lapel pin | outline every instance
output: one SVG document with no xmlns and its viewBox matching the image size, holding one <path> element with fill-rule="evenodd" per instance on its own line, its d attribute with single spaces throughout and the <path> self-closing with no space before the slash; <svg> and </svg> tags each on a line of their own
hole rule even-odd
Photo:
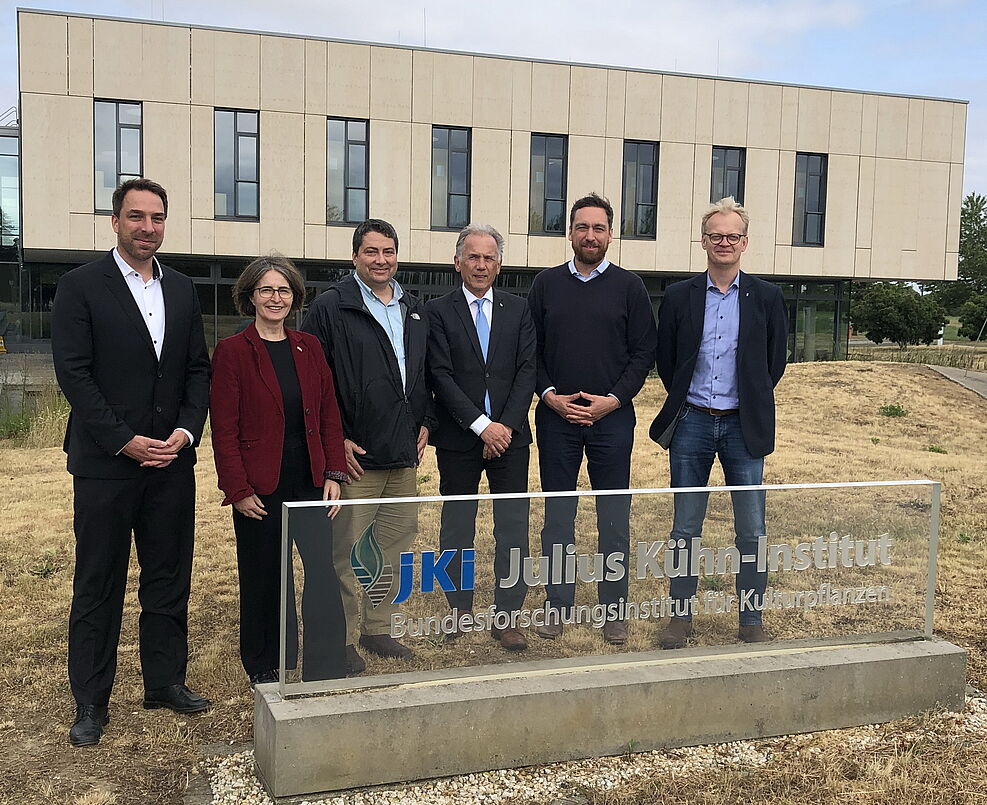
<svg viewBox="0 0 987 805">
<path fill-rule="evenodd" d="M 420 315 L 414 312 L 412 314 L 411 312 L 411 317 L 416 320 L 420 320 Z"/>
<path fill-rule="evenodd" d="M 300 345 L 299 345 L 295 347 L 299 352 L 303 352 L 303 347 Z"/>
</svg>

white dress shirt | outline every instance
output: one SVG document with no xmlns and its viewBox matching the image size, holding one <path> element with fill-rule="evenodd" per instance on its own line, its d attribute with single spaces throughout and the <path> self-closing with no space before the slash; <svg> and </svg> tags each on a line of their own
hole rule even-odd
<svg viewBox="0 0 987 805">
<path fill-rule="evenodd" d="M 161 279 L 163 270 L 156 257 L 152 258 L 152 277 L 148 282 L 120 256 L 117 248 L 113 248 L 112 255 L 122 273 L 128 289 L 131 293 L 150 335 L 156 356 L 160 362 L 165 330 L 165 307 Z M 185 428 L 175 428 L 184 432 L 187 437 L 189 446 L 193 443 L 193 435 Z"/>
</svg>

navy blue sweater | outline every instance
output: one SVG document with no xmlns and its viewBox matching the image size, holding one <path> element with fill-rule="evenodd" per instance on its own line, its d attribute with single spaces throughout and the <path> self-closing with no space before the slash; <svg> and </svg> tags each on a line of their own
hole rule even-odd
<svg viewBox="0 0 987 805">
<path fill-rule="evenodd" d="M 640 277 L 611 263 L 602 274 L 585 283 L 572 275 L 567 264 L 540 271 L 533 281 L 528 299 L 537 334 L 537 394 L 554 385 L 558 394 L 570 394 L 580 391 L 597 395 L 613 394 L 623 406 L 629 404 L 641 389 L 649 372 L 654 365 L 657 337 L 654 315 L 648 294 Z"/>
</svg>

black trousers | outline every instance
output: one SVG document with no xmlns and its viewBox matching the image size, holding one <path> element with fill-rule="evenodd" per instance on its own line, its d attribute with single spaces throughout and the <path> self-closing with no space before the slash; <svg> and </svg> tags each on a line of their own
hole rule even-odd
<svg viewBox="0 0 987 805">
<path fill-rule="evenodd" d="M 276 669 L 280 663 L 280 620 L 282 503 L 286 501 L 319 500 L 323 490 L 312 486 L 307 448 L 285 446 L 278 488 L 271 495 L 258 495 L 268 513 L 260 520 L 250 519 L 233 509 L 233 521 L 236 538 L 240 596 L 240 653 L 243 666 L 248 675 Z M 297 548 L 304 568 L 304 582 L 301 604 L 304 633 L 302 645 L 302 676 L 305 681 L 345 677 L 345 622 L 337 578 L 332 559 L 332 527 L 325 508 L 292 509 L 289 519 L 289 535 Z M 296 668 L 299 630 L 290 562 L 286 618 L 286 667 Z"/>
<path fill-rule="evenodd" d="M 591 486 L 593 490 L 625 489 L 629 486 L 631 453 L 636 420 L 633 405 L 629 404 L 617 409 L 590 426 L 575 425 L 560 417 L 541 401 L 535 413 L 542 490 L 547 492 L 575 490 L 584 452 Z M 610 604 L 628 597 L 627 555 L 629 550 L 630 495 L 598 496 L 595 501 L 598 536 L 598 551 L 604 554 L 622 553 L 623 577 L 619 580 L 598 582 L 599 603 Z M 552 558 L 553 546 L 559 544 L 565 548 L 575 543 L 575 525 L 578 497 L 546 498 L 544 524 L 541 537 L 543 555 Z M 575 583 L 547 584 L 547 598 L 552 608 L 567 610 L 574 605 Z M 550 573 L 555 571 L 550 558 Z"/>
<path fill-rule="evenodd" d="M 149 690 L 185 682 L 188 655 L 187 618 L 194 536 L 195 479 L 192 468 L 173 471 L 147 469 L 134 479 L 74 478 L 74 528 L 76 540 L 76 557 L 68 640 L 68 672 L 73 695 L 79 704 L 108 705 L 114 681 L 132 534 L 140 568 L 138 595 L 141 607 L 139 622 L 139 647 L 144 687 Z"/>
<path fill-rule="evenodd" d="M 511 447 L 501 456 L 491 459 L 483 459 L 482 444 L 468 451 L 456 451 L 437 448 L 436 455 L 440 476 L 440 495 L 468 495 L 477 493 L 482 473 L 486 470 L 490 493 L 527 492 L 528 486 L 529 446 Z M 494 571 L 495 580 L 494 601 L 497 610 L 510 612 L 522 608 L 527 588 L 522 580 L 507 588 L 500 587 L 499 580 L 509 577 L 510 549 L 519 548 L 524 558 L 529 555 L 528 527 L 529 501 L 525 499 L 512 500 L 493 501 Z M 452 501 L 443 503 L 440 528 L 440 550 L 474 547 L 477 501 Z M 445 593 L 450 606 L 462 610 L 472 609 L 473 591 L 457 591 Z M 461 571 L 461 554 L 457 554 L 448 567 L 450 578 L 458 585 Z"/>
</svg>

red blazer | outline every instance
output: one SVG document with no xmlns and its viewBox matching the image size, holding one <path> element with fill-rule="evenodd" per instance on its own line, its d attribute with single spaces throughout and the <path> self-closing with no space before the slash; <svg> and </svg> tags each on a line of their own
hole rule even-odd
<svg viewBox="0 0 987 805">
<path fill-rule="evenodd" d="M 281 391 L 272 361 L 252 322 L 243 332 L 219 341 L 214 352 L 210 407 L 212 440 L 219 487 L 226 494 L 222 505 L 230 504 L 255 494 L 265 495 L 273 493 L 278 485 L 283 446 L 285 421 Z M 322 489 L 326 471 L 346 472 L 342 430 L 332 374 L 319 341 L 315 336 L 286 328 L 301 390 L 313 486 Z"/>
</svg>

